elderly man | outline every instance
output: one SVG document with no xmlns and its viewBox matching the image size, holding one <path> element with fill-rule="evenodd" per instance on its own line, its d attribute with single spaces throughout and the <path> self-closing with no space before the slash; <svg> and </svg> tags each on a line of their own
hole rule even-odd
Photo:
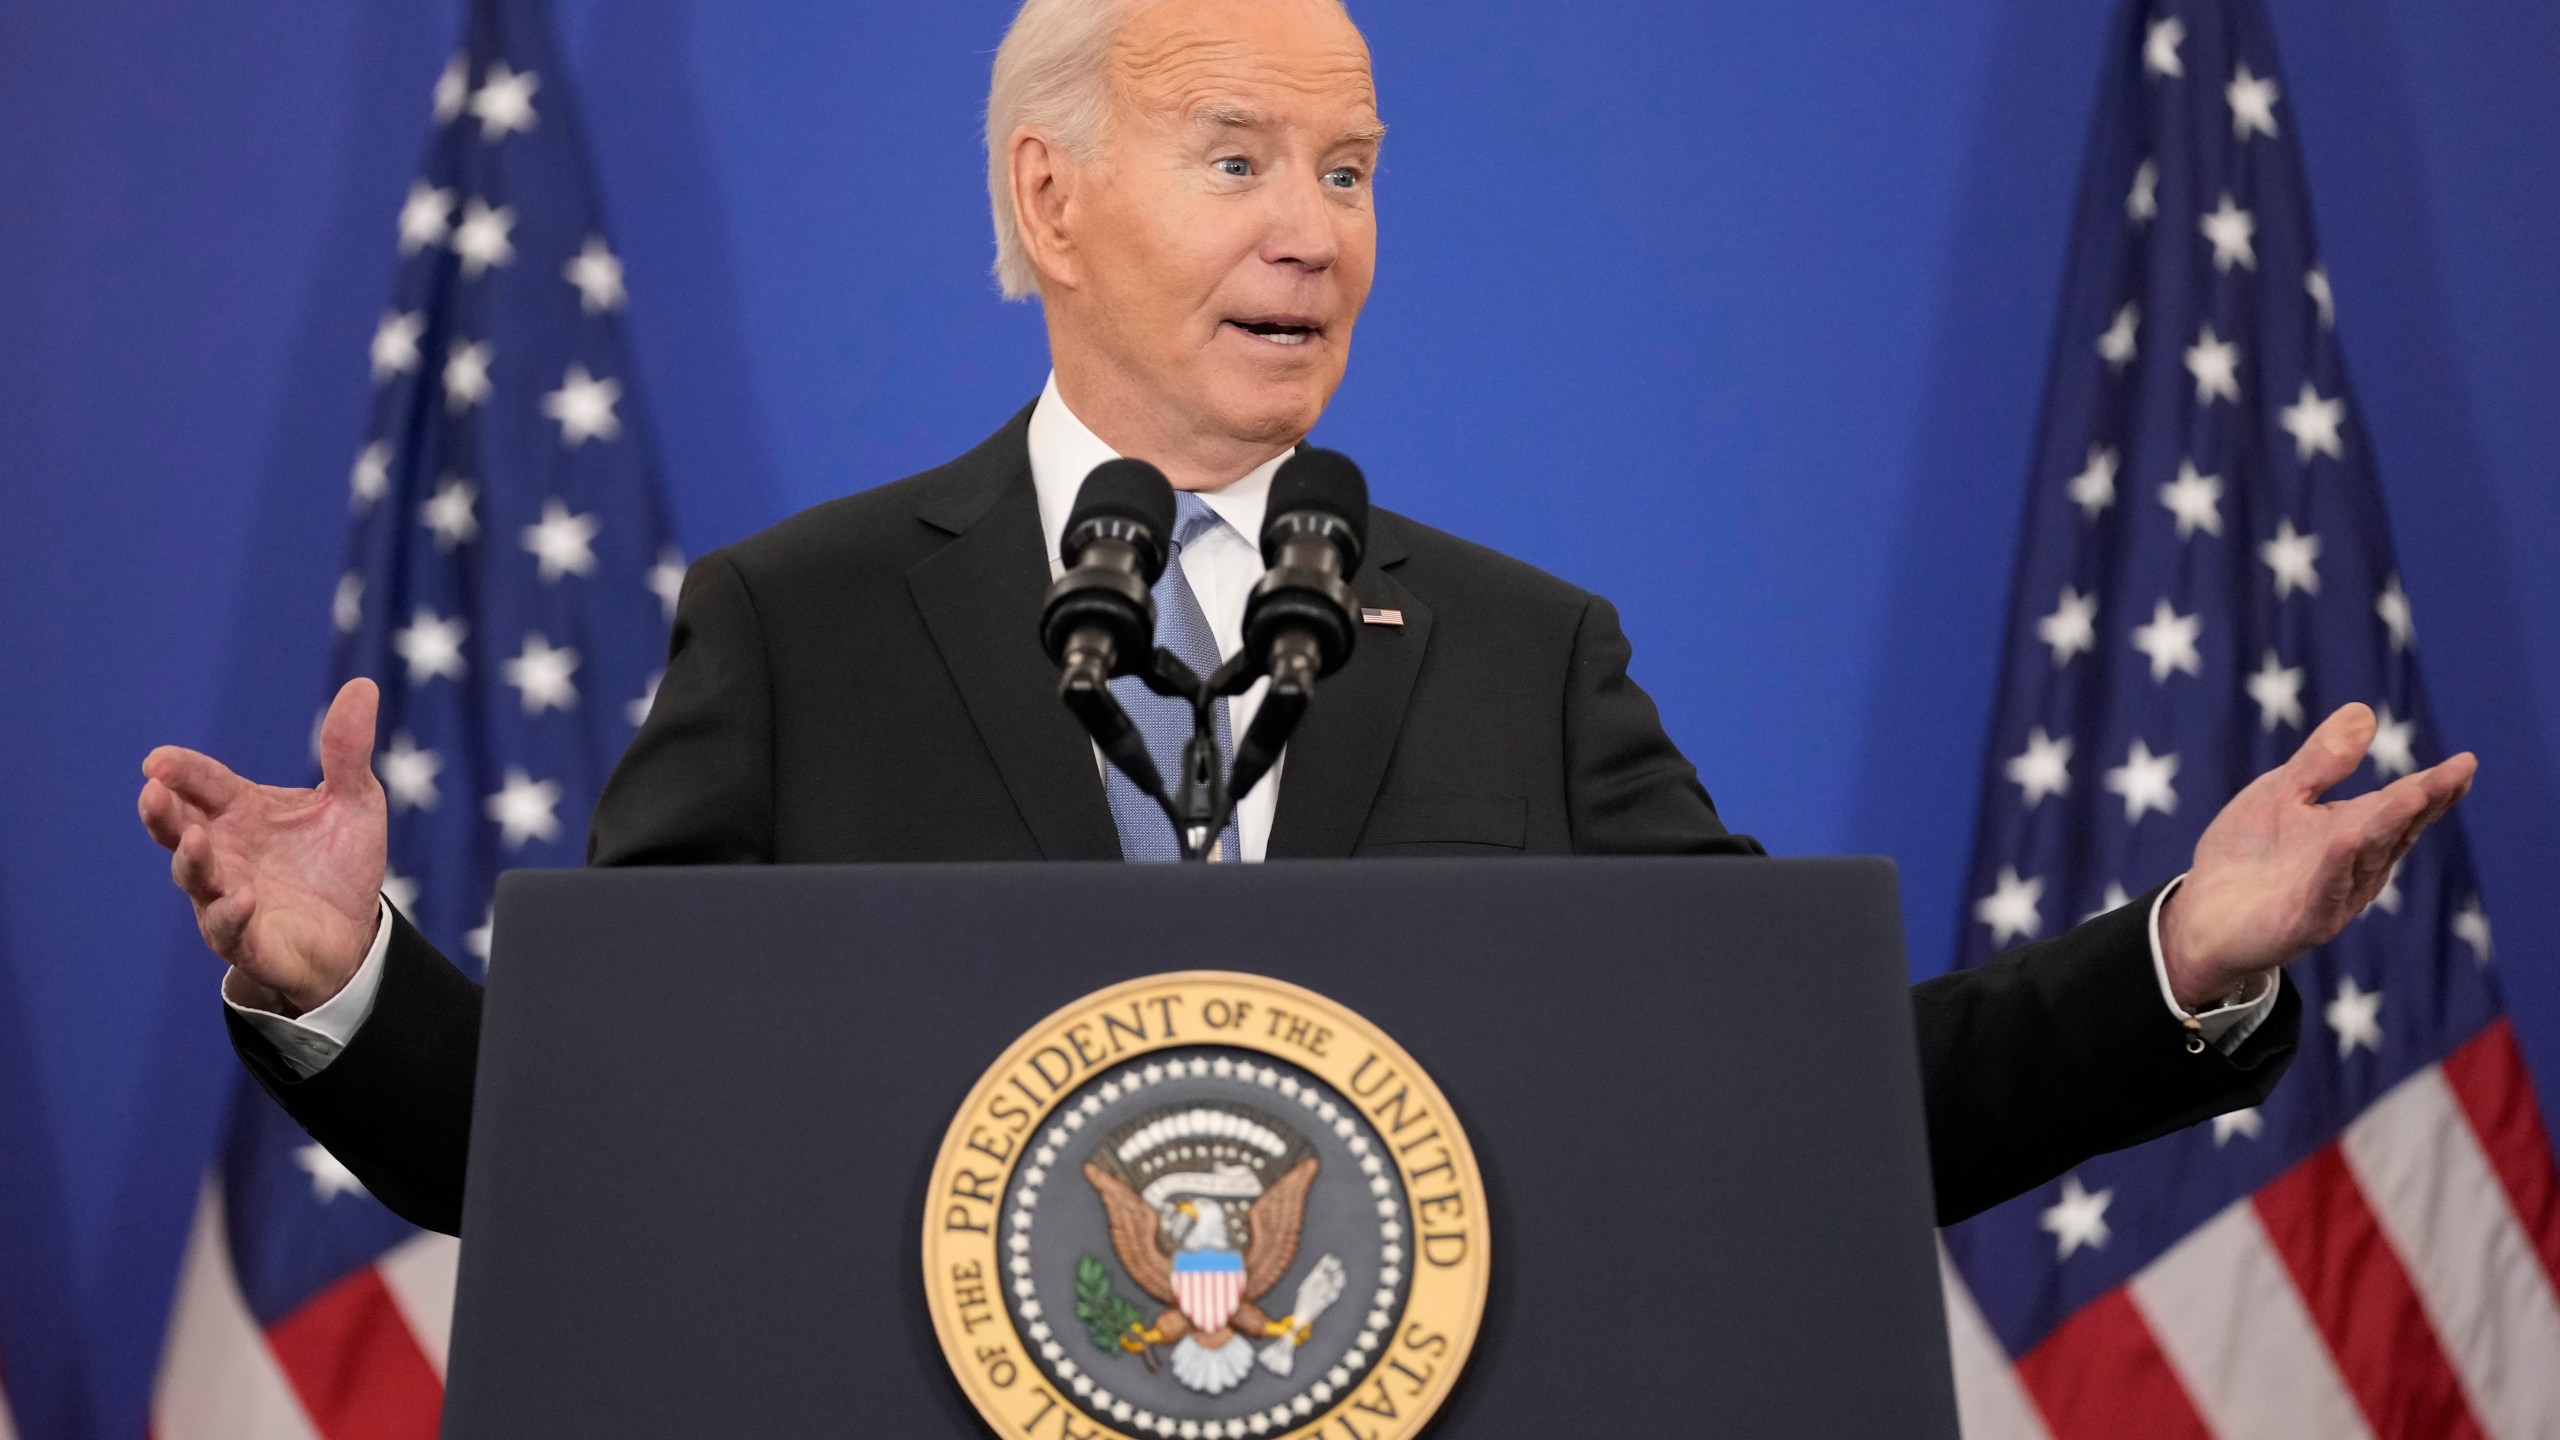
<svg viewBox="0 0 2560 1440">
<path fill-rule="evenodd" d="M 1374 272 L 1379 122 L 1365 42 L 1334 0 L 1027 0 L 998 54 L 988 109 L 989 175 L 1002 288 L 1042 304 L 1055 372 L 1041 396 L 975 450 L 939 469 L 817 508 L 696 563 L 685 584 L 658 703 L 604 793 L 589 840 L 593 864 L 1149 858 L 1171 851 L 1165 819 L 1104 770 L 1056 695 L 1035 623 L 1073 493 L 1091 465 L 1119 453 L 1153 460 L 1182 492 L 1176 561 L 1157 590 L 1165 633 L 1202 663 L 1235 651 L 1269 479 L 1334 394 Z M 2337 933 L 2378 891 L 2395 860 L 2471 783 L 2468 755 L 2335 806 L 2318 799 L 2359 765 L 2375 722 L 2352 705 L 2231 802 L 2202 838 L 2189 874 L 2065 935 L 1915 989 L 1940 1216 L 1950 1221 L 2048 1179 L 2079 1160 L 2262 1098 L 2291 1057 L 2301 1006 L 2279 967 Z M 1401 629 L 1366 629 L 1354 660 L 1324 689 L 1274 781 L 1244 798 L 1227 853 L 1244 858 L 1405 854 L 1744 854 L 1627 672 L 1629 648 L 1605 600 L 1382 509 L 1358 585 L 1363 605 L 1402 613 Z M 385 802 L 369 767 L 376 692 L 359 679 L 338 695 L 320 737 L 325 781 L 312 791 L 258 787 L 198 753 L 165 747 L 147 757 L 140 811 L 221 958 L 236 1048 L 272 1094 L 394 1210 L 430 1228 L 458 1228 L 481 994 L 383 901 Z"/>
</svg>

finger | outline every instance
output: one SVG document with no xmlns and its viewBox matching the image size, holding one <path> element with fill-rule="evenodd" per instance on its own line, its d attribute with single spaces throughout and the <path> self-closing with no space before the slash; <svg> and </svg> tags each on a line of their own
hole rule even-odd
<svg viewBox="0 0 2560 1440">
<path fill-rule="evenodd" d="M 192 825 L 185 830 L 173 852 L 171 869 L 173 880 L 197 907 L 209 905 L 221 897 L 222 891 L 218 881 L 216 859 L 208 831 L 202 825 Z"/>
<path fill-rule="evenodd" d="M 2361 703 L 2351 703 L 2334 712 L 2310 736 L 2281 770 L 2291 788 L 2304 799 L 2315 799 L 2353 774 L 2361 764 L 2376 733 L 2377 722 L 2373 712 Z"/>
<path fill-rule="evenodd" d="M 156 780 L 147 780 L 136 803 L 143 824 L 153 840 L 165 849 L 174 850 L 187 825 L 203 822 L 205 816 L 177 798 L 173 792 Z"/>
<path fill-rule="evenodd" d="M 183 747 L 165 746 L 153 750 L 142 763 L 145 775 L 165 785 L 179 797 L 209 815 L 219 814 L 251 787 L 248 782 L 211 757 Z"/>
<path fill-rule="evenodd" d="M 370 679 L 359 677 L 348 681 L 334 698 L 324 718 L 318 745 L 326 789 L 347 794 L 362 794 L 375 782 L 370 765 L 378 714 L 379 691 Z"/>
<path fill-rule="evenodd" d="M 208 946 L 225 959 L 233 959 L 239 954 L 249 923 L 255 913 L 256 897 L 253 889 L 245 887 L 204 907 L 199 916 L 200 931 Z"/>
</svg>

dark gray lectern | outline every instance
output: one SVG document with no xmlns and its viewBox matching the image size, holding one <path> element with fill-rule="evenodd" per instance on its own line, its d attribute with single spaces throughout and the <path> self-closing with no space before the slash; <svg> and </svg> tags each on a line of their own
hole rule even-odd
<svg viewBox="0 0 2560 1440">
<path fill-rule="evenodd" d="M 929 1321 L 918 1256 L 928 1166 L 962 1097 L 1012 1041 L 1061 1005 L 1124 978 L 1183 969 L 1247 970 L 1308 986 L 1366 1015 L 1425 1066 L 1460 1113 L 1488 1182 L 1495 1261 L 1485 1328 L 1435 1434 L 1477 1440 L 1556 1436 L 1955 1437 L 1917 1075 L 1892 872 L 1881 860 L 1305 861 L 1264 866 L 931 866 L 514 873 L 503 882 L 479 1082 L 445 1435 L 470 1439 L 860 1436 L 976 1440 L 986 1432 L 949 1375 Z"/>
</svg>

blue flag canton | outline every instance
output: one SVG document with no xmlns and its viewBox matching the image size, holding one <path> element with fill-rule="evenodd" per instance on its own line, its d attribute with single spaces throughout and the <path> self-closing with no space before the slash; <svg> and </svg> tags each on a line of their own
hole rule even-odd
<svg viewBox="0 0 2560 1440">
<path fill-rule="evenodd" d="M 2415 624 L 2393 558 L 2381 493 L 2335 335 L 2335 299 L 2315 244 L 2303 170 L 2268 23 L 2255 0 L 2135 0 L 2120 17 L 2086 171 L 2028 508 L 1959 961 L 1967 966 L 2116 906 L 2184 870 L 2205 825 L 2240 788 L 2287 759 L 2328 711 L 2353 700 L 2372 704 L 2382 724 L 2365 765 L 2338 796 L 2362 793 L 2441 757 L 2415 662 Z M 2458 825 L 2435 826 L 2348 932 L 2290 971 L 2307 1004 L 2301 1055 L 2269 1104 L 2106 1158 L 1949 1233 L 1949 1248 L 2010 1354 L 2021 1354 L 2078 1307 L 2123 1281 L 2200 1223 L 2330 1141 L 2385 1089 L 2447 1053 L 2499 1013 L 2488 926 Z"/>
<path fill-rule="evenodd" d="M 609 772 L 653 702 L 683 568 L 636 416 L 622 265 L 604 236 L 568 89 L 541 7 L 527 0 L 474 0 L 464 46 L 436 80 L 426 158 L 396 217 L 397 281 L 370 345 L 370 431 L 351 468 L 352 556 L 335 594 L 336 680 L 372 676 L 383 692 L 376 765 L 389 805 L 388 898 L 447 954 L 487 963 L 495 882 L 502 867 L 579 864 L 587 821 Z M 225 1165 L 235 1260 L 252 1309 L 269 1322 L 413 1232 L 367 1198 L 353 1176 L 260 1097 L 239 1108 Z"/>
</svg>

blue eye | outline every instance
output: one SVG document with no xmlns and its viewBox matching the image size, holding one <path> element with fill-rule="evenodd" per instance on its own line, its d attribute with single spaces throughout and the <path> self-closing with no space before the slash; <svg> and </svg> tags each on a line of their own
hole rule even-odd
<svg viewBox="0 0 2560 1440">
<path fill-rule="evenodd" d="M 1323 182 L 1337 188 L 1348 189 L 1356 187 L 1361 178 L 1361 172 L 1354 167 L 1340 167 L 1326 173 Z"/>
<path fill-rule="evenodd" d="M 1249 176 L 1251 172 L 1250 162 L 1241 157 L 1229 156 L 1213 162 L 1223 173 L 1240 178 Z"/>
</svg>

